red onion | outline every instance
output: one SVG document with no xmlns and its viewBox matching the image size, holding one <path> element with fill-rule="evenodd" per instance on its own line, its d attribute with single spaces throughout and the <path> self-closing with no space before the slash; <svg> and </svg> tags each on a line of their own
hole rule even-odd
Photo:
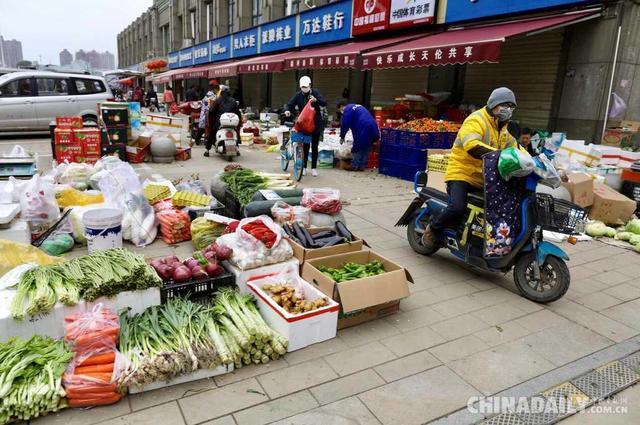
<svg viewBox="0 0 640 425">
<path fill-rule="evenodd" d="M 203 267 L 199 265 L 197 265 L 191 269 L 192 277 L 195 279 L 204 279 L 208 277 L 207 273 Z"/>
<path fill-rule="evenodd" d="M 223 268 L 218 265 L 218 264 L 213 263 L 209 263 L 203 268 L 210 277 L 216 277 L 220 275 L 224 272 Z"/>
<path fill-rule="evenodd" d="M 194 267 L 199 266 L 199 261 L 193 258 L 190 258 L 186 260 L 182 263 L 186 266 L 191 270 L 195 269 L 194 268 Z"/>
<path fill-rule="evenodd" d="M 230 259 L 232 254 L 232 250 L 229 247 L 225 246 L 217 246 L 216 249 L 216 258 L 220 261 L 224 261 Z"/>
<path fill-rule="evenodd" d="M 216 260 L 216 253 L 212 251 L 208 251 L 203 254 L 205 258 L 211 262 L 217 261 Z"/>
<path fill-rule="evenodd" d="M 190 270 L 189 270 L 186 266 L 182 265 L 178 267 L 173 271 L 173 279 L 177 282 L 185 282 L 191 279 L 192 275 Z"/>
<path fill-rule="evenodd" d="M 164 265 L 163 261 L 160 259 L 154 259 L 149 263 L 154 269 L 158 270 L 159 266 Z"/>
<path fill-rule="evenodd" d="M 166 264 L 170 265 L 176 263 L 180 263 L 180 261 L 177 256 L 173 255 L 174 256 L 169 256 L 165 257 L 162 261 Z"/>
<path fill-rule="evenodd" d="M 159 277 L 165 282 L 171 279 L 172 278 L 173 270 L 170 266 L 163 264 L 162 264 L 157 268 L 155 269 Z"/>
</svg>

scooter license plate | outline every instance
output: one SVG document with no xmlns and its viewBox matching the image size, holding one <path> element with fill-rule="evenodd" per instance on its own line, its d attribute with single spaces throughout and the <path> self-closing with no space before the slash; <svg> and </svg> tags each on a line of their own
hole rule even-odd
<svg viewBox="0 0 640 425">
<path fill-rule="evenodd" d="M 227 147 L 231 147 L 231 146 L 235 147 L 236 146 L 236 142 L 233 140 L 225 140 L 225 146 Z"/>
</svg>

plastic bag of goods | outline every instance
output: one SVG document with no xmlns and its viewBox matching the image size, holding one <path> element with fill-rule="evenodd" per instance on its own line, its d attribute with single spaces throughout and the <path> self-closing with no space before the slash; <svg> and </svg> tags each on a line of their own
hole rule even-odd
<svg viewBox="0 0 640 425">
<path fill-rule="evenodd" d="M 197 193 L 203 195 L 207 195 L 206 187 L 203 181 L 197 178 L 189 179 L 179 182 L 176 186 L 176 191 L 183 191 Z"/>
<path fill-rule="evenodd" d="M 63 259 L 50 256 L 40 249 L 28 244 L 24 244 L 7 240 L 0 239 L 0 276 L 1 276 L 18 266 L 28 263 L 40 265 L 46 265 L 58 263 L 63 261 Z"/>
<path fill-rule="evenodd" d="M 14 185 L 14 195 L 18 192 L 21 211 L 21 218 L 31 221 L 48 222 L 58 219 L 60 215 L 58 204 L 56 200 L 54 186 L 51 180 L 42 177 L 37 174 L 27 181 L 20 181 L 10 177 L 9 181 Z"/>
<path fill-rule="evenodd" d="M 285 202 L 281 201 L 277 201 L 271 208 L 271 214 L 276 223 L 281 224 L 286 223 L 291 221 L 293 217 L 293 211 L 291 206 Z"/>
<path fill-rule="evenodd" d="M 44 251 L 48 254 L 54 256 L 58 256 L 70 251 L 74 246 L 74 240 L 70 233 L 58 233 L 48 237 L 48 238 L 44 240 L 40 247 Z"/>
<path fill-rule="evenodd" d="M 57 180 L 58 184 L 67 184 L 79 190 L 85 190 L 89 188 L 90 177 L 94 174 L 94 169 L 93 165 L 84 163 L 69 163 Z"/>
<path fill-rule="evenodd" d="M 192 243 L 197 250 L 201 250 L 210 245 L 217 240 L 217 238 L 221 236 L 225 230 L 226 226 L 223 224 L 211 221 L 203 217 L 198 217 L 191 222 L 191 228 L 190 226 Z"/>
<path fill-rule="evenodd" d="M 124 381 L 129 369 L 129 364 L 116 348 L 120 330 L 119 317 L 107 309 L 104 309 L 99 302 L 90 312 L 69 315 L 65 317 L 65 340 L 73 352 L 74 357 L 67 367 L 62 380 L 68 402 L 70 407 L 87 407 L 112 404 L 120 400 L 123 395 L 118 389 L 119 383 Z"/>
<path fill-rule="evenodd" d="M 123 213 L 122 226 L 123 238 L 132 242 L 138 246 L 144 246 L 150 244 L 157 237 L 157 223 L 154 211 L 145 196 L 138 177 L 132 167 L 125 162 L 112 169 L 106 170 L 100 179 L 99 186 L 105 198 L 105 204 L 109 207 L 120 209 Z"/>
<path fill-rule="evenodd" d="M 498 163 L 498 170 L 501 177 L 507 181 L 512 177 L 524 177 L 531 173 L 535 169 L 535 164 L 530 155 L 519 150 L 514 147 L 510 147 L 501 151 Z"/>
<path fill-rule="evenodd" d="M 71 187 L 64 187 L 56 189 L 56 198 L 60 208 L 65 208 L 71 206 L 84 206 L 94 204 L 100 204 L 104 202 L 104 198 L 102 193 L 96 192 L 80 191 Z"/>
<path fill-rule="evenodd" d="M 170 244 L 174 244 L 191 239 L 190 220 L 188 213 L 174 208 L 170 209 L 165 209 L 157 213 L 157 218 L 160 224 L 160 236 L 165 243 Z"/>
<path fill-rule="evenodd" d="M 534 172 L 541 178 L 539 183 L 550 187 L 554 189 L 561 187 L 561 179 L 560 175 L 553 165 L 552 161 L 544 154 L 542 154 L 537 157 L 533 158 L 535 165 Z"/>
<path fill-rule="evenodd" d="M 305 188 L 303 191 L 303 195 L 301 205 L 308 208 L 312 211 L 327 214 L 335 214 L 341 211 L 340 191 L 332 188 Z"/>
<path fill-rule="evenodd" d="M 240 221 L 234 233 L 225 234 L 217 239 L 218 246 L 226 246 L 232 250 L 231 262 L 239 268 L 245 270 L 285 261 L 293 256 L 292 248 L 284 238 L 285 234 L 282 228 L 275 223 L 270 217 L 264 215 L 257 217 L 244 219 Z"/>
</svg>

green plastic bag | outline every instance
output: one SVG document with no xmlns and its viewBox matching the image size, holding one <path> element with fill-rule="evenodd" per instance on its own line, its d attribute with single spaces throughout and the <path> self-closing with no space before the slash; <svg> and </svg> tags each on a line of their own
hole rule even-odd
<svg viewBox="0 0 640 425">
<path fill-rule="evenodd" d="M 58 256 L 67 252 L 71 250 L 74 246 L 74 239 L 70 234 L 62 233 L 51 236 L 44 241 L 40 247 L 44 251 L 48 254 L 54 256 Z"/>
<path fill-rule="evenodd" d="M 498 164 L 498 172 L 503 179 L 507 181 L 512 177 L 523 177 L 531 173 L 535 167 L 535 164 L 530 156 L 514 147 L 508 147 L 510 148 L 503 149 L 500 154 Z"/>
</svg>

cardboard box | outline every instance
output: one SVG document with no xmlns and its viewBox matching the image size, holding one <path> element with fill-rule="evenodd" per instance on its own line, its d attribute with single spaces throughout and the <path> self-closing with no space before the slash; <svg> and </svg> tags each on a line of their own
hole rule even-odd
<svg viewBox="0 0 640 425">
<path fill-rule="evenodd" d="M 293 240 L 288 240 L 293 250 L 294 256 L 299 260 L 301 264 L 310 259 L 325 257 L 350 252 L 361 251 L 366 242 L 354 235 L 355 241 L 324 248 L 310 249 L 304 247 Z M 322 227 L 318 228 L 313 228 L 307 230 L 312 235 L 313 235 L 322 231 L 335 230 L 331 227 Z"/>
<path fill-rule="evenodd" d="M 66 161 L 70 162 L 78 162 L 77 159 L 83 156 L 83 148 L 81 144 L 75 143 L 67 143 L 63 144 L 57 144 L 55 147 L 55 156 L 58 163 L 62 163 Z"/>
<path fill-rule="evenodd" d="M 593 205 L 589 213 L 589 218 L 602 221 L 607 224 L 615 225 L 624 223 L 632 216 L 636 209 L 636 202 L 605 185 L 594 183 L 594 198 Z"/>
<path fill-rule="evenodd" d="M 635 121 L 623 120 L 620 125 L 622 128 L 628 131 L 635 132 L 639 132 L 640 130 L 640 121 Z"/>
<path fill-rule="evenodd" d="M 309 260 L 303 265 L 303 279 L 314 285 L 324 293 L 341 304 L 340 315 L 338 321 L 338 329 L 365 322 L 397 311 L 399 307 L 392 303 L 399 303 L 399 300 L 409 296 L 408 282 L 414 282 L 408 271 L 396 263 L 391 261 L 372 251 L 360 251 Z M 318 266 L 324 266 L 338 268 L 349 262 L 360 264 L 365 264 L 377 259 L 382 262 L 386 273 L 380 275 L 337 283 L 319 270 Z"/>
<path fill-rule="evenodd" d="M 564 140 L 560 146 L 557 152 L 558 157 L 566 157 L 573 162 L 578 162 L 586 166 L 597 166 L 599 163 L 603 155 L 598 146 L 591 144 L 585 144 L 585 142 L 581 140 Z"/>
<path fill-rule="evenodd" d="M 110 143 L 128 143 L 128 128 L 107 128 L 107 131 Z"/>
<path fill-rule="evenodd" d="M 569 173 L 567 176 L 570 181 L 563 183 L 564 187 L 568 190 L 572 198 L 572 202 L 584 208 L 592 205 L 594 200 L 594 191 L 593 193 L 594 185 L 593 178 L 585 173 Z"/>
<path fill-rule="evenodd" d="M 112 103 L 102 104 L 100 110 L 102 119 L 106 126 L 121 126 L 125 127 L 129 126 L 129 107 L 128 103 L 124 102 L 123 103 L 111 102 Z"/>
<path fill-rule="evenodd" d="M 82 117 L 78 116 L 71 116 L 67 117 L 56 117 L 56 128 L 63 129 L 78 129 L 83 127 Z"/>
<path fill-rule="evenodd" d="M 126 149 L 128 161 L 131 163 L 140 163 L 144 162 L 147 156 L 150 151 L 150 147 L 151 141 L 150 137 L 140 136 L 137 140 L 127 146 Z"/>
<path fill-rule="evenodd" d="M 442 192 L 447 193 L 447 186 L 445 180 L 445 173 L 440 172 L 436 171 L 427 171 L 427 187 L 436 189 Z"/>
<path fill-rule="evenodd" d="M 351 159 L 339 159 L 336 168 L 349 171 L 351 170 Z"/>
<path fill-rule="evenodd" d="M 124 143 L 113 143 L 107 146 L 103 146 L 101 150 L 102 156 L 115 156 L 123 161 L 127 161 L 126 144 Z"/>
<path fill-rule="evenodd" d="M 54 145 L 67 144 L 71 144 L 75 143 L 74 133 L 72 129 L 66 129 L 56 128 L 54 131 Z"/>
<path fill-rule="evenodd" d="M 101 153 L 101 134 L 99 128 L 84 128 L 80 129 L 74 129 L 73 131 L 76 142 L 82 144 L 84 151 L 84 155 L 95 155 L 99 156 Z"/>
<path fill-rule="evenodd" d="M 291 352 L 313 344 L 334 338 L 337 332 L 337 327 L 339 304 L 329 298 L 326 306 L 305 313 L 297 314 L 290 313 L 271 299 L 271 295 L 261 290 L 264 285 L 271 282 L 270 276 L 250 279 L 247 283 L 248 291 L 256 298 L 258 308 L 267 325 L 288 340 L 287 352 Z M 314 300 L 327 297 L 322 292 L 309 283 L 298 277 L 298 287 L 303 292 L 305 300 Z"/>
<path fill-rule="evenodd" d="M 185 161 L 191 159 L 191 148 L 189 147 L 183 148 L 181 147 L 176 149 L 175 159 L 179 161 Z"/>
</svg>

